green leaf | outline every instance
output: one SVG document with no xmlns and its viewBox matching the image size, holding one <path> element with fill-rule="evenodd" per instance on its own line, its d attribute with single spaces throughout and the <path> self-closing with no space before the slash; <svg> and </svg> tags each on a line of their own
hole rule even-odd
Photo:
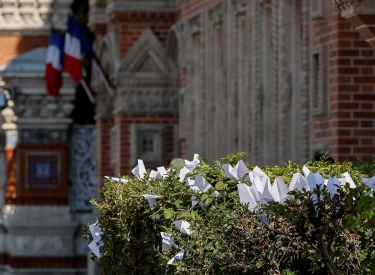
<svg viewBox="0 0 375 275">
<path fill-rule="evenodd" d="M 184 202 L 180 200 L 176 200 L 174 203 L 177 208 L 181 208 L 181 204 Z"/>
<path fill-rule="evenodd" d="M 174 215 L 174 213 L 173 209 L 164 209 L 164 215 L 165 219 L 172 219 Z"/>
<path fill-rule="evenodd" d="M 183 159 L 179 158 L 176 158 L 172 160 L 170 164 L 170 168 L 172 169 L 179 170 L 183 168 L 184 166 L 185 168 L 185 161 Z"/>
<path fill-rule="evenodd" d="M 190 212 L 186 211 L 182 211 L 178 213 L 177 216 L 178 219 L 183 218 L 189 218 L 190 216 Z"/>
<path fill-rule="evenodd" d="M 219 190 L 220 191 L 225 189 L 228 185 L 229 184 L 226 184 L 221 181 L 219 181 L 215 186 L 216 190 Z"/>
</svg>

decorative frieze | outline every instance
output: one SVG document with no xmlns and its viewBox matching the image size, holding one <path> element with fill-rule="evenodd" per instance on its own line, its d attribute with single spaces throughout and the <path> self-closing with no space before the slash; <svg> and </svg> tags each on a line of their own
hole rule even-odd
<svg viewBox="0 0 375 275">
<path fill-rule="evenodd" d="M 156 88 L 151 90 L 146 89 L 144 90 L 139 89 L 129 90 L 122 90 L 118 91 L 118 98 L 115 102 L 115 108 L 114 113 L 178 113 L 178 94 L 177 90 L 165 90 Z"/>
<path fill-rule="evenodd" d="M 21 0 L 17 1 L 11 0 L 0 0 L 0 33 L 4 34 L 9 33 L 16 34 L 14 33 L 40 35 L 47 35 L 53 25 L 57 29 L 65 30 L 66 26 L 67 15 L 70 9 L 71 0 Z"/>
</svg>

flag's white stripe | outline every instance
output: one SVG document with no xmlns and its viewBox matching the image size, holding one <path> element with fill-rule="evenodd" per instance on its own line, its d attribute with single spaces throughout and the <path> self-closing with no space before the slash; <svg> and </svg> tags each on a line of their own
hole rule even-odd
<svg viewBox="0 0 375 275">
<path fill-rule="evenodd" d="M 64 52 L 70 56 L 71 56 L 79 60 L 81 60 L 82 56 L 81 51 L 81 41 L 77 38 L 72 36 L 68 33 L 66 33 L 65 39 Z"/>
<path fill-rule="evenodd" d="M 58 71 L 62 71 L 62 66 L 60 63 L 60 51 L 58 47 L 54 45 L 49 45 L 47 54 L 47 58 L 46 63 L 51 63 L 53 68 L 54 68 Z"/>
</svg>

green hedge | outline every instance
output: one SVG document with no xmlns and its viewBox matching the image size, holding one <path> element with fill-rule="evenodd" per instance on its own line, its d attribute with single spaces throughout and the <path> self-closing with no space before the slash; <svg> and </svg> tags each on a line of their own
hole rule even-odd
<svg viewBox="0 0 375 275">
<path fill-rule="evenodd" d="M 151 178 L 148 171 L 144 177 L 123 177 L 128 183 L 105 180 L 101 200 L 93 200 L 94 206 L 100 211 L 99 224 L 103 230 L 101 251 L 103 256 L 98 260 L 103 274 L 190 274 L 370 274 L 375 274 L 375 211 L 374 192 L 361 182 L 363 177 L 371 178 L 375 173 L 375 166 L 372 162 L 367 164 L 346 162 L 332 164 L 325 160 L 308 162 L 306 166 L 315 174 L 318 170 L 324 178 L 340 176 L 348 171 L 357 187 L 349 189 L 349 184 L 343 185 L 339 190 L 339 195 L 332 196 L 325 185 L 319 186 L 312 192 L 294 190 L 290 192 L 290 198 L 281 204 L 272 201 L 253 212 L 249 211 L 248 205 L 241 205 L 236 181 L 228 178 L 222 167 L 222 163 L 229 163 L 234 167 L 242 154 L 236 154 L 211 163 L 201 158 L 199 166 L 186 175 L 188 179 L 200 174 L 215 188 L 202 193 L 194 192 L 187 184 L 179 182 L 179 171 L 185 163 L 180 160 L 175 160 L 165 178 L 159 179 Z M 263 171 L 269 176 L 272 183 L 278 175 L 289 185 L 294 173 L 302 173 L 302 167 L 292 161 L 281 167 L 262 167 Z M 162 252 L 162 240 L 160 232 L 166 232 L 172 235 L 174 245 L 168 251 Z M 173 222 L 177 220 L 184 220 L 190 223 L 191 235 L 181 233 Z M 142 194 L 153 194 L 160 197 L 152 210 Z M 182 249 L 185 251 L 183 259 L 174 261 L 172 265 L 167 265 L 168 261 Z M 192 208 L 192 195 L 199 203 Z M 92 240 L 89 228 L 85 238 Z M 247 164 L 250 171 L 254 168 Z M 246 174 L 241 181 L 246 181 Z M 262 221 L 269 221 L 268 226 Z"/>
</svg>

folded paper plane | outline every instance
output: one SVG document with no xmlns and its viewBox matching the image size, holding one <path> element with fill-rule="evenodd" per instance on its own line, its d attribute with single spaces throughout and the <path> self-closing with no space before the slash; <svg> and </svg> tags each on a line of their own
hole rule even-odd
<svg viewBox="0 0 375 275">
<path fill-rule="evenodd" d="M 190 171 L 187 167 L 183 167 L 179 172 L 179 181 L 182 182 L 184 181 L 186 174 L 190 172 Z"/>
<path fill-rule="evenodd" d="M 192 161 L 185 160 L 185 163 L 186 167 L 190 170 L 188 171 L 193 171 L 198 165 L 199 167 L 200 162 L 198 158 L 199 156 L 199 154 L 194 154 L 194 157 Z"/>
<path fill-rule="evenodd" d="M 284 202 L 285 200 L 289 198 L 288 191 L 289 193 L 289 190 L 281 176 L 277 177 L 276 177 L 274 182 L 270 190 L 270 192 L 274 200 L 280 203 Z"/>
<path fill-rule="evenodd" d="M 183 220 L 177 220 L 179 221 L 174 221 L 174 223 L 176 226 L 180 231 L 182 233 L 190 235 L 191 234 L 190 227 L 190 223 Z"/>
<path fill-rule="evenodd" d="M 166 251 L 170 248 L 169 247 L 174 245 L 172 241 L 171 240 L 171 235 L 167 233 L 163 232 L 159 233 L 161 234 L 162 240 L 162 251 Z"/>
<path fill-rule="evenodd" d="M 134 175 L 138 175 L 141 179 L 143 179 L 146 172 L 146 169 L 143 161 L 139 159 L 138 160 L 138 165 L 131 171 Z"/>
<path fill-rule="evenodd" d="M 353 180 L 348 172 L 347 172 L 343 174 L 342 175 L 343 178 L 344 176 L 346 183 L 349 183 L 350 188 L 356 188 L 356 186 Z"/>
<path fill-rule="evenodd" d="M 240 203 L 243 204 L 248 204 L 248 209 L 253 212 L 257 205 L 256 201 L 255 201 L 251 192 L 251 188 L 248 185 L 244 184 L 237 184 L 238 189 L 240 198 Z M 255 192 L 257 192 L 256 189 Z"/>
<path fill-rule="evenodd" d="M 147 194 L 143 194 L 142 196 L 147 199 L 147 200 L 149 204 L 151 209 L 153 209 L 155 204 L 156 204 L 158 198 L 160 198 L 160 196 L 158 196 Z"/>
<path fill-rule="evenodd" d="M 290 184 L 289 188 L 291 191 L 296 189 L 300 191 L 304 188 L 307 190 L 309 190 L 309 185 L 306 178 L 304 177 L 299 173 L 294 173 Z"/>
<path fill-rule="evenodd" d="M 364 184 L 374 191 L 375 191 L 375 175 L 374 177 L 367 179 L 368 178 L 363 178 L 362 181 Z"/>
<path fill-rule="evenodd" d="M 184 255 L 184 250 L 182 250 L 179 252 L 167 262 L 167 265 L 171 265 L 175 260 L 182 260 Z"/>
</svg>

